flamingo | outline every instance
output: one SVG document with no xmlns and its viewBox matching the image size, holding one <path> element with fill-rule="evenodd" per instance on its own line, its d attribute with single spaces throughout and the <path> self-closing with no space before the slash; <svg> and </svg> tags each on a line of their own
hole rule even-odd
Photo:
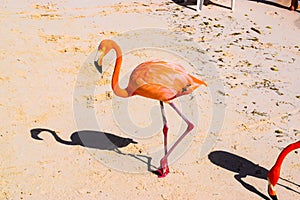
<svg viewBox="0 0 300 200">
<path fill-rule="evenodd" d="M 190 94 L 201 85 L 208 86 L 204 81 L 200 80 L 189 74 L 185 68 L 178 64 L 163 60 L 154 60 L 141 63 L 134 69 L 130 76 L 128 86 L 124 89 L 119 86 L 119 75 L 122 62 L 122 54 L 121 49 L 115 41 L 107 39 L 101 41 L 95 58 L 97 58 L 94 63 L 100 72 L 102 71 L 102 65 L 103 57 L 111 51 L 109 50 L 114 50 L 116 54 L 116 59 L 111 85 L 113 91 L 117 96 L 127 98 L 135 95 L 139 95 L 148 98 L 158 100 L 160 105 L 163 123 L 164 147 L 164 155 L 160 161 L 160 168 L 155 172 L 159 178 L 165 177 L 169 172 L 168 162 L 167 159 L 168 157 L 174 149 L 189 132 L 194 128 L 194 124 L 187 119 L 174 104 L 172 100 L 180 96 Z M 168 127 L 164 107 L 164 103 L 169 104 L 184 121 L 187 125 L 186 129 L 169 150 L 167 147 L 167 141 Z M 99 59 L 97 55 L 100 54 Z"/>
<path fill-rule="evenodd" d="M 283 162 L 283 161 L 287 155 L 287 154 L 296 149 L 300 148 L 300 141 L 297 141 L 297 142 L 290 144 L 282 150 L 282 151 L 279 155 L 274 165 L 269 171 L 267 176 L 268 182 L 268 193 L 272 200 L 276 200 L 278 199 L 276 194 L 275 187 L 279 179 L 281 166 Z"/>
</svg>

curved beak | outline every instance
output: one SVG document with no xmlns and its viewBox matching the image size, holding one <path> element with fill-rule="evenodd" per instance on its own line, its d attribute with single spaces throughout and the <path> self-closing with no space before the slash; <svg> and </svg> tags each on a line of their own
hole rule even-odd
<svg viewBox="0 0 300 200">
<path fill-rule="evenodd" d="M 102 72 L 102 61 L 104 56 L 104 52 L 103 50 L 99 50 L 98 52 L 97 50 L 94 60 L 94 64 L 97 69 L 101 74 Z M 100 54 L 99 56 L 98 58 L 98 54 Z"/>
<path fill-rule="evenodd" d="M 278 200 L 274 187 L 270 182 L 268 185 L 268 193 L 272 200 Z"/>
</svg>

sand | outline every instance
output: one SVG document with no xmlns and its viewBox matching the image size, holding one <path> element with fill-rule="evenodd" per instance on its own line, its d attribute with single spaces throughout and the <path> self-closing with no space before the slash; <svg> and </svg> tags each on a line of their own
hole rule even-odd
<svg viewBox="0 0 300 200">
<path fill-rule="evenodd" d="M 17 1 L 2 1 L 1 17 L 0 114 L 0 199 L 63 199 L 220 199 L 268 199 L 266 173 L 274 163 L 281 150 L 287 145 L 298 140 L 300 136 L 300 79 L 300 11 L 288 11 L 289 1 L 237 1 L 234 12 L 230 10 L 230 1 L 219 0 L 204 7 L 200 14 L 195 11 L 195 3 L 187 3 L 184 7 L 172 1 L 94 1 L 90 0 L 80 1 L 43 1 L 26 0 L 21 3 Z M 159 168 L 159 160 L 163 154 L 162 121 L 158 102 L 140 97 L 125 99 L 116 97 L 112 92 L 110 84 L 115 55 L 110 53 L 104 62 L 102 75 L 93 65 L 95 51 L 100 41 L 107 38 L 112 38 L 119 42 L 124 54 L 121 85 L 125 87 L 128 76 L 135 66 L 144 61 L 159 58 L 171 60 L 184 65 L 191 73 L 207 82 L 209 87 L 202 86 L 191 95 L 179 98 L 175 102 L 178 106 L 197 127 L 170 156 L 170 174 L 165 178 L 158 179 L 151 171 Z M 294 151 L 285 159 L 277 191 L 279 199 L 300 199 L 299 151 Z M 184 130 L 186 125 L 167 104 L 166 111 L 170 128 L 169 139 L 171 145 Z"/>
</svg>

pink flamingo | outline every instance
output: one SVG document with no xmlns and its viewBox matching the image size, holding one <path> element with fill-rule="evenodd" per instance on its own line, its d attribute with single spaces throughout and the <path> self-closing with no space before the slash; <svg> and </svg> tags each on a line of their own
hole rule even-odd
<svg viewBox="0 0 300 200">
<path fill-rule="evenodd" d="M 130 77 L 128 85 L 125 89 L 119 87 L 119 76 L 122 59 L 122 53 L 120 47 L 112 40 L 102 40 L 98 48 L 99 58 L 95 63 L 98 68 L 102 69 L 102 61 L 104 56 L 112 49 L 116 52 L 116 59 L 115 66 L 112 78 L 112 89 L 117 96 L 126 98 L 131 96 L 138 95 L 160 101 L 160 104 L 163 122 L 164 148 L 164 155 L 160 161 L 160 167 L 156 172 L 159 177 L 165 177 L 169 172 L 169 170 L 167 158 L 174 149 L 180 142 L 194 127 L 194 126 L 177 108 L 172 101 L 177 97 L 191 93 L 202 84 L 207 86 L 207 84 L 191 75 L 180 65 L 162 60 L 155 60 L 141 63 L 135 68 Z M 167 146 L 167 138 L 168 128 L 163 103 L 169 104 L 187 124 L 187 128 L 184 133 L 180 136 L 174 144 L 168 151 Z"/>
<path fill-rule="evenodd" d="M 276 196 L 275 186 L 277 183 L 279 179 L 281 167 L 283 161 L 287 155 L 288 154 L 292 151 L 298 148 L 300 148 L 300 141 L 293 143 L 284 148 L 277 158 L 276 162 L 273 167 L 269 170 L 267 177 L 268 181 L 268 193 L 272 200 L 277 200 L 277 194 Z"/>
</svg>

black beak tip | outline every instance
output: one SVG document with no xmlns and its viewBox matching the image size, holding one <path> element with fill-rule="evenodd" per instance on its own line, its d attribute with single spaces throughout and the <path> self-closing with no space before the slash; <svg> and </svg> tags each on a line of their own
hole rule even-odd
<svg viewBox="0 0 300 200">
<path fill-rule="evenodd" d="M 278 200 L 277 195 L 270 195 L 271 199 L 274 200 Z"/>
<path fill-rule="evenodd" d="M 94 61 L 94 64 L 97 69 L 101 74 L 102 72 L 102 66 L 99 66 L 98 62 L 96 61 Z"/>
</svg>

